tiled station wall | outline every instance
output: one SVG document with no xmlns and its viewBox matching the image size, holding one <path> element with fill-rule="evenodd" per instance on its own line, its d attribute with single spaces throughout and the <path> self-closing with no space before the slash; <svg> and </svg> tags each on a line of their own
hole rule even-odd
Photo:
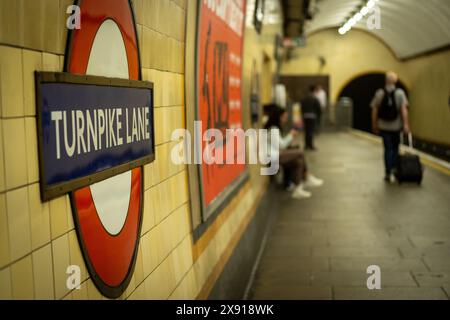
<svg viewBox="0 0 450 320">
<path fill-rule="evenodd" d="M 34 93 L 34 71 L 62 71 L 67 33 L 65 26 L 67 6 L 73 3 L 69 0 L 0 0 L 0 299 L 102 299 L 86 271 L 74 228 L 69 198 L 64 196 L 46 203 L 40 201 L 36 121 L 36 109 Z M 220 272 L 220 263 L 224 263 L 224 253 L 247 222 L 258 195 L 263 188 L 261 184 L 247 184 L 227 208 L 227 215 L 217 220 L 214 233 L 209 232 L 206 238 L 194 243 L 192 239 L 187 171 L 185 166 L 173 165 L 170 159 L 171 131 L 185 126 L 184 81 L 184 64 L 186 0 L 133 0 L 140 46 L 143 80 L 153 81 L 155 86 L 155 121 L 156 161 L 145 167 L 145 186 L 144 213 L 141 238 L 135 270 L 130 285 L 121 298 L 140 299 L 195 298 L 206 294 L 214 279 L 214 273 Z M 80 265 L 82 270 L 81 290 L 69 291 L 66 286 L 66 268 L 70 265 Z"/>
</svg>

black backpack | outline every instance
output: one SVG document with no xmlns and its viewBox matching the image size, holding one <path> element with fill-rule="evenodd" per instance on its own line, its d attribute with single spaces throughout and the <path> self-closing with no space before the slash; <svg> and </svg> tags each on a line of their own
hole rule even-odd
<svg viewBox="0 0 450 320">
<path fill-rule="evenodd" d="M 397 119 L 399 114 L 396 102 L 395 96 L 397 89 L 389 93 L 386 89 L 382 89 L 384 90 L 384 96 L 379 108 L 378 113 L 378 117 L 383 120 L 389 121 L 393 121 Z"/>
</svg>

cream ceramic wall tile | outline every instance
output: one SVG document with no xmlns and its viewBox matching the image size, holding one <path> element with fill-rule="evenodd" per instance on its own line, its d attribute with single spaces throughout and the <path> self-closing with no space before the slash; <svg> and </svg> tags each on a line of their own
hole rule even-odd
<svg viewBox="0 0 450 320">
<path fill-rule="evenodd" d="M 36 118 L 25 118 L 26 143 L 27 155 L 27 163 L 28 183 L 30 184 L 39 181 L 39 169 L 38 146 L 37 137 Z"/>
<path fill-rule="evenodd" d="M 174 291 L 169 298 L 171 300 L 192 300 L 196 298 L 198 293 L 197 282 L 197 280 L 195 276 L 195 272 L 193 268 L 191 268 L 184 278 L 182 280 Z"/>
<path fill-rule="evenodd" d="M 142 17 L 143 19 L 143 23 L 146 27 L 151 28 L 154 30 L 158 29 L 160 19 L 162 18 L 160 12 L 161 1 L 159 0 L 144 0 L 143 3 L 143 8 L 142 6 L 143 13 Z"/>
<path fill-rule="evenodd" d="M 172 24 L 176 24 L 179 22 L 175 20 L 174 21 L 174 12 L 171 11 L 171 7 L 172 3 L 171 1 L 164 1 L 160 2 L 161 6 L 160 6 L 158 14 L 160 18 L 158 26 L 158 31 L 163 34 L 167 36 L 171 36 L 170 33 L 170 25 Z"/>
<path fill-rule="evenodd" d="M 18 117 L 24 115 L 23 98 L 22 60 L 22 49 L 3 46 L 0 45 L 0 84 L 1 111 L 0 115 L 3 117 Z"/>
<path fill-rule="evenodd" d="M 177 13 L 177 8 L 176 4 L 171 1 L 167 1 L 168 3 L 166 10 L 167 10 L 167 14 L 170 15 L 175 23 L 172 23 L 169 19 L 169 23 L 166 23 L 165 28 L 166 29 L 165 34 L 170 37 L 173 38 L 175 37 L 174 32 L 175 34 L 175 28 L 179 23 L 179 21 L 175 19 L 178 18 Z"/>
<path fill-rule="evenodd" d="M 33 299 L 34 297 L 33 272 L 31 255 L 29 255 L 15 263 L 11 267 L 12 288 L 13 298 L 16 300 L 26 300 Z"/>
<path fill-rule="evenodd" d="M 159 146 L 156 146 L 155 149 L 155 159 L 153 163 L 152 164 L 152 176 L 153 182 L 152 180 L 152 185 L 156 185 L 160 183 L 162 179 L 161 179 L 159 170 L 160 162 L 161 161 L 159 156 Z"/>
<path fill-rule="evenodd" d="M 50 201 L 50 216 L 51 230 L 52 240 L 60 236 L 68 231 L 67 205 L 67 200 L 65 195 L 61 197 L 57 198 Z"/>
<path fill-rule="evenodd" d="M 143 273 L 145 279 L 151 272 L 153 270 L 152 265 L 151 256 L 151 252 L 149 244 L 149 232 L 141 237 L 141 240 L 140 244 L 142 252 L 142 257 Z"/>
<path fill-rule="evenodd" d="M 9 236 L 8 227 L 7 213 L 6 202 L 6 198 L 5 194 L 0 194 L 0 269 L 2 268 L 10 262 Z"/>
<path fill-rule="evenodd" d="M 181 185 L 178 184 L 180 180 L 178 177 L 180 176 L 178 175 L 175 176 L 169 180 L 168 187 L 169 192 L 172 194 L 172 197 L 169 210 L 172 211 L 179 207 L 182 203 L 181 196 L 182 195 L 178 193 L 183 191 L 183 187 L 182 183 Z"/>
<path fill-rule="evenodd" d="M 156 145 L 160 145 L 164 140 L 163 134 L 165 123 L 165 117 L 166 109 L 168 108 L 155 108 L 154 111 L 154 119 L 155 119 L 154 123 L 155 139 L 155 143 Z"/>
<path fill-rule="evenodd" d="M 176 72 L 176 61 L 179 57 L 176 45 L 177 40 L 176 40 L 172 38 L 168 38 L 167 41 L 168 59 L 166 60 L 166 64 L 165 69 L 172 73 L 172 72 Z"/>
<path fill-rule="evenodd" d="M 173 214 L 174 218 L 174 223 L 173 227 L 172 227 L 175 232 L 173 232 L 175 238 L 174 239 L 175 243 L 178 244 L 185 239 L 189 232 L 189 225 L 188 206 L 189 205 L 185 204 L 175 210 Z"/>
<path fill-rule="evenodd" d="M 136 288 L 136 284 L 135 279 L 134 273 L 130 280 L 130 282 L 124 293 L 121 295 L 120 300 L 126 300 L 132 293 Z"/>
<path fill-rule="evenodd" d="M 138 252 L 137 254 L 135 266 L 134 273 L 135 282 L 136 286 L 141 283 L 144 279 L 143 265 L 142 258 L 142 247 L 140 243 L 139 245 Z"/>
<path fill-rule="evenodd" d="M 161 200 L 162 202 L 160 188 L 161 185 L 159 184 L 152 188 L 152 199 L 154 207 L 155 225 L 158 225 L 162 219 L 161 204 L 162 206 Z"/>
<path fill-rule="evenodd" d="M 147 190 L 153 186 L 153 165 L 154 167 L 153 163 L 151 163 L 144 166 L 144 190 Z"/>
<path fill-rule="evenodd" d="M 160 71 L 164 70 L 164 62 L 166 58 L 167 60 L 166 44 L 164 40 L 167 37 L 162 34 L 154 31 L 152 31 L 150 41 L 150 62 L 149 67 L 153 69 L 162 70 Z"/>
<path fill-rule="evenodd" d="M 68 301 L 69 300 L 73 300 L 73 295 L 74 294 L 70 293 L 68 294 L 61 299 L 62 300 Z"/>
<path fill-rule="evenodd" d="M 53 261 L 54 283 L 56 299 L 60 299 L 64 297 L 69 291 L 66 284 L 67 279 L 68 275 L 67 273 L 67 269 L 70 265 L 70 253 L 68 235 L 66 234 L 52 241 L 52 245 Z"/>
<path fill-rule="evenodd" d="M 173 2 L 181 8 L 184 9 L 185 7 L 185 0 L 173 0 Z"/>
<path fill-rule="evenodd" d="M 167 299 L 175 287 L 175 280 L 173 274 L 173 263 L 171 259 L 165 259 L 156 269 L 145 281 L 146 295 L 146 299 L 156 299 L 158 300 Z"/>
<path fill-rule="evenodd" d="M 20 46 L 23 46 L 23 36 L 24 32 L 23 19 L 24 21 L 23 15 L 24 11 L 23 6 L 23 0 L 10 1 L 6 1 L 2 0 L 4 1 L 0 1 L 0 42 L 3 43 Z"/>
<path fill-rule="evenodd" d="M 144 70 L 147 70 L 143 68 L 142 59 L 144 55 L 143 54 L 143 32 L 144 26 L 141 24 L 136 24 L 137 36 L 138 40 L 139 52 L 141 59 L 141 76 L 143 80 L 144 78 Z"/>
<path fill-rule="evenodd" d="M 151 44 L 151 35 L 152 31 L 148 28 L 144 26 L 142 29 L 142 41 L 141 45 L 142 51 L 141 60 L 141 64 L 143 68 L 149 68 L 151 56 L 150 57 L 151 51 L 150 52 Z"/>
<path fill-rule="evenodd" d="M 4 145 L 5 173 L 6 188 L 8 189 L 16 188 L 27 184 L 28 177 L 27 176 L 26 138 L 25 127 L 25 120 L 23 119 L 7 119 L 3 120 L 3 141 Z"/>
<path fill-rule="evenodd" d="M 34 282 L 34 287 L 35 299 L 43 300 L 47 300 L 54 299 L 54 285 L 53 272 L 52 255 L 52 251 L 51 244 L 50 244 L 32 253 L 33 268 Z"/>
<path fill-rule="evenodd" d="M 167 220 L 163 220 L 157 228 L 156 231 L 154 244 L 157 250 L 155 250 L 156 253 L 158 258 L 158 262 L 160 263 L 164 260 L 166 259 L 170 252 L 171 247 L 170 243 L 169 243 L 165 240 L 168 239 L 167 235 L 164 234 L 164 232 L 167 232 Z"/>
<path fill-rule="evenodd" d="M 44 35 L 43 44 L 44 51 L 53 52 L 62 54 L 65 52 L 59 50 L 58 37 L 59 39 L 59 28 L 65 28 L 65 24 L 63 25 L 58 23 L 59 5 L 58 1 L 54 0 L 42 0 L 42 8 L 46 18 L 42 20 L 43 24 L 43 31 Z"/>
<path fill-rule="evenodd" d="M 72 209 L 70 198 L 68 195 L 66 198 L 66 205 L 67 223 L 67 231 L 73 230 L 75 229 L 74 222 L 73 218 Z"/>
<path fill-rule="evenodd" d="M 143 283 L 139 285 L 135 290 L 129 297 L 128 299 L 131 300 L 147 300 L 147 298 L 145 295 L 145 284 Z"/>
<path fill-rule="evenodd" d="M 43 65 L 43 70 L 46 71 L 57 72 L 61 71 L 59 56 L 57 55 L 45 52 L 43 52 L 43 61 L 42 59 Z"/>
<path fill-rule="evenodd" d="M 2 192 L 4 191 L 6 187 L 5 183 L 5 176 L 4 159 L 4 155 L 3 136 L 3 120 L 0 119 L 0 192 Z M 0 102 L 1 100 L 1 95 L 0 97 Z M 0 108 L 1 110 L 1 105 Z"/>
<path fill-rule="evenodd" d="M 160 237 L 160 241 L 162 241 L 163 245 L 163 259 L 166 259 L 175 247 L 174 238 L 176 237 L 174 227 L 173 229 L 174 223 L 174 216 L 173 214 L 169 214 L 161 223 L 159 227 Z"/>
<path fill-rule="evenodd" d="M 80 277 L 81 282 L 85 281 L 89 276 L 84 261 L 81 250 L 79 244 L 76 232 L 74 229 L 73 231 L 69 232 L 68 236 L 69 238 L 70 260 L 70 265 L 75 265 L 80 267 L 81 274 L 80 272 L 81 279 Z"/>
<path fill-rule="evenodd" d="M 173 29 L 174 27 L 173 33 L 176 40 L 184 42 L 185 40 L 185 11 L 179 6 L 175 6 L 174 10 L 175 12 L 177 24 L 173 24 Z"/>
<path fill-rule="evenodd" d="M 155 224 L 154 208 L 153 201 L 153 188 L 146 191 L 145 190 L 144 197 L 144 206 L 143 219 L 141 231 L 141 234 L 143 234 L 150 230 Z"/>
<path fill-rule="evenodd" d="M 24 38 L 24 46 L 27 48 L 31 48 L 37 50 L 43 50 L 43 44 L 44 34 L 43 30 L 44 18 L 44 14 L 46 14 L 43 9 L 43 5 L 42 1 L 23 1 L 23 16 Z"/>
<path fill-rule="evenodd" d="M 31 250 L 31 238 L 30 219 L 28 201 L 28 193 L 27 186 L 23 188 L 14 190 L 6 193 L 7 214 L 9 235 L 10 255 L 12 261 L 16 260 L 28 254 Z"/>
<path fill-rule="evenodd" d="M 154 110 L 155 124 L 155 144 L 158 145 L 169 142 L 171 141 L 172 133 L 177 129 L 185 127 L 181 125 L 181 118 L 180 114 L 182 114 L 181 107 L 164 107 L 162 108 L 157 108 Z"/>
<path fill-rule="evenodd" d="M 180 206 L 182 204 L 188 201 L 188 191 L 186 171 L 183 171 L 177 174 L 176 175 L 172 180 L 170 180 L 171 185 L 170 190 L 177 190 L 177 192 L 173 193 L 173 204 L 176 208 Z"/>
<path fill-rule="evenodd" d="M 79 289 L 74 289 L 72 292 L 73 301 L 74 300 L 88 300 L 88 282 L 86 281 L 82 283 L 81 283 Z"/>
<path fill-rule="evenodd" d="M 170 257 L 173 261 L 172 265 L 173 265 L 175 281 L 176 284 L 179 284 L 185 276 L 192 264 L 192 255 L 190 254 L 191 250 L 190 245 L 190 241 L 189 237 L 185 237 L 185 238 L 180 244 L 177 248 L 176 247 Z"/>
<path fill-rule="evenodd" d="M 170 144 L 169 146 L 168 142 L 157 147 L 158 167 L 160 180 L 165 180 L 170 177 L 169 176 L 169 170 L 170 152 Z"/>
<path fill-rule="evenodd" d="M 147 244 L 146 248 L 148 256 L 148 260 L 150 261 L 150 265 L 145 265 L 145 261 L 143 259 L 143 266 L 147 268 L 151 274 L 158 264 L 160 264 L 163 259 L 163 252 L 162 245 L 159 241 L 161 240 L 159 227 L 158 226 L 147 233 Z"/>
<path fill-rule="evenodd" d="M 42 53 L 40 52 L 28 50 L 23 50 L 23 83 L 24 105 L 24 114 L 27 115 L 32 116 L 36 115 L 35 87 L 35 76 L 34 72 L 42 70 Z"/>
<path fill-rule="evenodd" d="M 160 212 L 155 215 L 156 219 L 156 223 L 157 223 L 166 217 L 169 213 L 170 203 L 169 203 L 171 195 L 168 194 L 168 190 L 167 185 L 168 187 L 168 181 L 166 180 L 159 184 L 158 187 L 160 203 Z"/>
<path fill-rule="evenodd" d="M 39 184 L 37 183 L 28 186 L 28 191 L 30 214 L 31 236 L 32 248 L 33 250 L 44 245 L 45 244 L 50 242 L 51 236 L 50 225 L 49 204 L 48 202 L 42 203 L 40 196 Z"/>
<path fill-rule="evenodd" d="M 176 65 L 177 67 L 175 71 L 176 72 L 179 74 L 183 74 L 185 71 L 185 60 L 184 56 L 185 48 L 185 44 L 182 42 L 178 42 L 177 45 L 178 55 L 177 59 L 177 63 Z M 183 92 L 183 91 L 184 90 L 180 91 Z M 185 95 L 181 96 L 184 97 L 184 96 Z"/>
<path fill-rule="evenodd" d="M 12 299 L 12 295 L 11 280 L 10 268 L 9 267 L 2 270 L 0 270 L 0 300 L 8 300 Z"/>
<path fill-rule="evenodd" d="M 172 90 L 170 82 L 171 74 L 170 72 L 162 72 L 161 75 L 162 86 L 163 88 L 161 99 L 161 105 L 165 107 L 170 106 L 170 99 Z"/>
<path fill-rule="evenodd" d="M 184 154 L 184 146 L 182 140 L 178 141 L 168 142 L 168 147 L 170 151 L 170 158 L 172 155 L 173 151 L 174 155 L 179 156 L 181 161 L 182 158 L 183 160 Z M 169 161 L 168 166 L 168 171 L 169 176 L 172 176 L 182 170 L 182 169 L 181 165 L 175 164 L 177 163 L 173 161 Z"/>
<path fill-rule="evenodd" d="M 102 300 L 103 298 L 102 294 L 101 294 L 95 286 L 91 279 L 88 279 L 87 282 L 88 299 L 91 300 Z"/>
<path fill-rule="evenodd" d="M 146 72 L 144 80 L 148 81 L 153 82 L 154 86 L 154 106 L 159 108 L 162 104 L 162 93 L 163 89 L 161 80 L 161 76 L 162 72 L 154 69 L 146 69 L 145 68 Z"/>
</svg>

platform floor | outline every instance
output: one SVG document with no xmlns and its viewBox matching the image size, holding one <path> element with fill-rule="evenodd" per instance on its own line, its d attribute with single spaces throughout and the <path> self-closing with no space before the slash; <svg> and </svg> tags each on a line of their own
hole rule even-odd
<svg viewBox="0 0 450 320">
<path fill-rule="evenodd" d="M 450 299 L 450 176 L 427 167 L 422 188 L 415 185 L 388 185 L 383 181 L 382 152 L 381 145 L 347 133 L 323 133 L 317 141 L 318 152 L 306 154 L 312 172 L 327 181 L 323 187 L 313 191 L 313 198 L 306 200 L 294 200 L 285 192 L 280 190 L 270 191 L 279 203 L 267 242 L 249 294 L 252 299 Z M 368 290 L 366 283 L 368 276 L 366 270 L 369 265 L 378 265 L 381 269 L 381 290 Z"/>
</svg>

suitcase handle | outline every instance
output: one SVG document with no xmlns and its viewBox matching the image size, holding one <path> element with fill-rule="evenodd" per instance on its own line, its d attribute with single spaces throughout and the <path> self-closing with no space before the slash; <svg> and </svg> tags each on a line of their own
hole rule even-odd
<svg viewBox="0 0 450 320">
<path fill-rule="evenodd" d="M 408 145 L 410 149 L 413 149 L 413 139 L 411 131 L 407 136 L 408 136 Z M 401 133 L 401 141 L 403 145 L 404 139 L 404 135 L 405 134 Z"/>
</svg>

